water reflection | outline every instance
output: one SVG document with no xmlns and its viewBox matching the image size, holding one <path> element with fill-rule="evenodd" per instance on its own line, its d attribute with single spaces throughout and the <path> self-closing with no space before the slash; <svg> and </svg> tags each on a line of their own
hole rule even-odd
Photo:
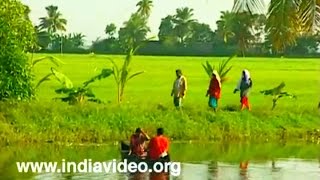
<svg viewBox="0 0 320 180">
<path fill-rule="evenodd" d="M 16 169 L 15 162 L 20 161 L 58 161 L 63 158 L 69 161 L 81 161 L 84 159 L 90 159 L 101 162 L 109 161 L 115 158 L 120 159 L 119 148 L 116 146 L 104 146 L 98 147 L 94 146 L 80 147 L 58 147 L 54 146 L 28 147 L 12 147 L 0 148 L 0 179 L 49 179 L 47 180 L 58 179 L 74 180 L 83 179 L 138 180 L 239 180 L 257 180 L 261 179 L 272 180 L 293 180 L 297 179 L 320 180 L 320 156 L 319 145 L 276 145 L 272 144 L 256 145 L 196 144 L 173 144 L 172 149 L 172 160 L 176 162 L 182 162 L 181 170 L 181 175 L 177 177 L 163 173 L 158 174 L 154 173 L 117 174 L 109 173 L 90 174 L 80 173 L 73 173 L 63 174 L 59 173 L 25 174 L 18 174 Z"/>
<path fill-rule="evenodd" d="M 240 179 L 242 180 L 246 180 L 250 179 L 248 177 L 248 169 L 249 161 L 241 161 L 239 167 L 239 169 L 240 173 L 239 171 Z"/>
</svg>

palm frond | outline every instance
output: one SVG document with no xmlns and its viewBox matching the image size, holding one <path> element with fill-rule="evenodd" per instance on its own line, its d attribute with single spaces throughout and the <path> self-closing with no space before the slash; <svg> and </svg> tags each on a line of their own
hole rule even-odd
<svg viewBox="0 0 320 180">
<path fill-rule="evenodd" d="M 294 45 L 296 42 L 296 38 L 299 34 L 299 30 L 301 25 L 298 14 L 298 6 L 296 1 L 290 0 L 271 0 L 270 5 L 268 11 L 268 16 L 266 26 L 266 30 L 268 34 L 268 38 L 272 43 L 273 49 L 279 52 L 283 52 L 286 46 Z"/>
<path fill-rule="evenodd" d="M 299 4 L 299 15 L 303 24 L 303 26 L 307 32 L 311 31 L 315 32 L 314 31 L 320 30 L 320 0 L 301 0 Z"/>
<path fill-rule="evenodd" d="M 214 68 L 216 67 L 212 65 L 207 61 L 206 60 L 206 64 L 202 64 L 202 65 L 210 79 L 211 75 L 212 77 L 212 73 L 215 69 L 217 71 L 221 79 L 221 82 L 225 82 L 227 78 L 226 77 L 228 73 L 229 73 L 232 68 L 232 66 L 230 66 L 228 67 L 229 62 L 235 57 L 237 56 L 235 55 L 233 55 L 226 60 L 222 60 L 221 64 L 220 62 L 217 69 Z"/>
<path fill-rule="evenodd" d="M 214 71 L 214 66 L 213 66 L 208 62 L 210 61 L 206 61 L 206 64 L 202 64 L 202 65 L 205 70 L 205 71 L 209 77 L 209 79 L 212 75 L 213 69 Z"/>
<path fill-rule="evenodd" d="M 232 68 L 232 66 L 230 66 L 227 70 L 223 71 L 220 76 L 224 79 L 220 79 L 223 80 L 223 81 L 227 79 L 225 79 L 226 76 Z"/>
<path fill-rule="evenodd" d="M 252 14 L 262 14 L 264 13 L 265 5 L 264 0 L 235 0 L 232 11 L 237 12 L 248 12 Z"/>
</svg>

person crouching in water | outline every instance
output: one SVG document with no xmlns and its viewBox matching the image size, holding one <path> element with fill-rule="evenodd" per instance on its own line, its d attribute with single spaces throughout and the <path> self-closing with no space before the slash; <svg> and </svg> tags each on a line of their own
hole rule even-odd
<svg viewBox="0 0 320 180">
<path fill-rule="evenodd" d="M 240 99 L 241 105 L 241 110 L 244 110 L 246 107 L 250 112 L 251 108 L 248 97 L 250 89 L 252 88 L 252 82 L 249 71 L 245 69 L 242 72 L 242 74 L 238 84 L 234 91 L 235 94 L 238 91 L 240 91 L 240 95 L 241 101 Z"/>
<path fill-rule="evenodd" d="M 175 107 L 179 108 L 180 107 L 182 106 L 182 99 L 185 98 L 186 93 L 187 89 L 187 81 L 185 76 L 183 76 L 182 71 L 179 69 L 177 69 L 176 72 L 176 79 L 173 84 L 173 87 L 171 92 L 171 96 L 173 96 L 173 100 Z"/>
<path fill-rule="evenodd" d="M 214 109 L 214 111 L 216 111 L 218 106 L 218 99 L 220 99 L 221 95 L 221 80 L 219 75 L 217 71 L 215 69 L 212 74 L 212 76 L 209 87 L 207 91 L 206 97 L 207 96 L 209 96 L 209 103 L 208 101 L 209 107 L 210 107 Z"/>
</svg>

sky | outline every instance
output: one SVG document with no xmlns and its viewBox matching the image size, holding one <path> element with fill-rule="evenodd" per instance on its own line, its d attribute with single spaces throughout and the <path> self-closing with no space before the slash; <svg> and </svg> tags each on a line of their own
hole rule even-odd
<svg viewBox="0 0 320 180">
<path fill-rule="evenodd" d="M 54 5 L 58 6 L 60 12 L 62 13 L 63 17 L 67 19 L 67 33 L 81 33 L 85 35 L 86 43 L 90 43 L 99 37 L 101 38 L 105 37 L 104 30 L 107 24 L 115 23 L 118 28 L 122 26 L 125 21 L 129 19 L 130 15 L 137 10 L 136 4 L 139 0 L 20 0 L 25 4 L 29 6 L 31 10 L 30 17 L 34 24 L 39 24 L 39 18 L 46 16 L 46 12 L 45 7 L 49 5 Z M 219 19 L 221 11 L 231 10 L 233 5 L 234 0 L 219 0 L 219 4 L 217 0 L 153 0 L 153 6 L 148 25 L 151 30 L 149 37 L 156 36 L 158 33 L 158 29 L 162 18 L 163 18 L 170 14 L 171 15 L 175 14 L 177 8 L 186 7 L 194 9 L 194 18 L 198 20 L 199 22 L 209 24 L 213 31 L 216 27 L 215 22 Z"/>
</svg>

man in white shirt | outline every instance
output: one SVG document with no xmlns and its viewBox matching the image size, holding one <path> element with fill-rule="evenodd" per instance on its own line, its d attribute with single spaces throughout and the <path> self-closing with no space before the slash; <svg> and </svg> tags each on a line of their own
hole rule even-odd
<svg viewBox="0 0 320 180">
<path fill-rule="evenodd" d="M 182 105 L 182 99 L 185 97 L 187 88 L 187 81 L 185 77 L 183 75 L 181 70 L 179 69 L 177 70 L 176 71 L 176 75 L 177 77 L 173 84 L 173 88 L 171 94 L 172 97 L 173 95 L 173 101 L 175 106 L 177 107 L 181 107 Z"/>
</svg>

